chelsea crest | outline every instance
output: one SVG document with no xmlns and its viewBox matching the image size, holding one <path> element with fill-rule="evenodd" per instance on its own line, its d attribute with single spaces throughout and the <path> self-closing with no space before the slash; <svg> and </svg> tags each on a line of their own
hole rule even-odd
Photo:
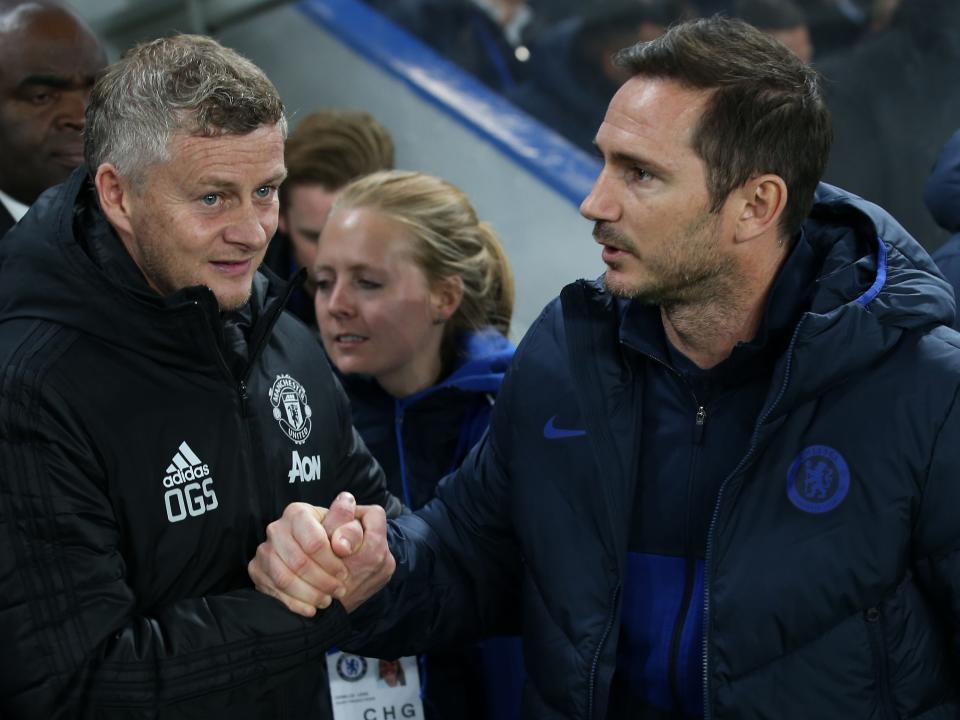
<svg viewBox="0 0 960 720">
<path fill-rule="evenodd" d="M 294 442 L 299 445 L 305 442 L 311 431 L 311 418 L 312 412 L 307 400 L 305 389 L 297 380 L 286 374 L 282 374 L 277 376 L 268 393 L 269 400 L 273 408 L 273 416 L 285 434 Z"/>
</svg>

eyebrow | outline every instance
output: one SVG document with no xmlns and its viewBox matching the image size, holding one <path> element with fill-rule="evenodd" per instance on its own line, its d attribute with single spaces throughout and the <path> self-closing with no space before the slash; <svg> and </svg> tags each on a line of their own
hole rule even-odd
<svg viewBox="0 0 960 720">
<path fill-rule="evenodd" d="M 66 90 L 83 87 L 91 87 L 95 82 L 96 78 L 93 76 L 85 77 L 79 82 L 67 77 L 55 75 L 36 74 L 27 76 L 19 83 L 19 87 L 23 88 L 33 86 L 42 86 Z"/>
<path fill-rule="evenodd" d="M 356 272 L 371 271 L 376 272 L 378 269 L 366 263 L 357 263 L 349 265 L 346 269 L 347 272 Z M 327 264 L 314 267 L 314 272 L 335 272 L 334 268 Z"/>
<path fill-rule="evenodd" d="M 207 187 L 223 190 L 236 190 L 237 186 L 234 182 L 217 178 L 207 178 L 201 177 L 196 181 L 198 186 Z M 257 187 L 262 187 L 268 185 L 280 185 L 286 177 L 287 173 L 285 169 L 284 171 L 276 173 L 258 184 Z"/>
<path fill-rule="evenodd" d="M 610 160 L 615 163 L 621 165 L 638 165 L 652 170 L 656 173 L 662 176 L 671 174 L 670 169 L 661 164 L 647 158 L 621 151 L 615 151 L 610 154 Z"/>
</svg>

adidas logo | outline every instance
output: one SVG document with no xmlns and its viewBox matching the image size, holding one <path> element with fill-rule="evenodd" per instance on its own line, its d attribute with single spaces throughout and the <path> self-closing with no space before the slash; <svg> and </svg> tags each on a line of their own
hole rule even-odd
<svg viewBox="0 0 960 720">
<path fill-rule="evenodd" d="M 166 469 L 162 485 L 169 490 L 163 495 L 168 519 L 172 523 L 178 522 L 189 516 L 195 517 L 218 508 L 218 501 L 212 485 L 213 480 L 208 465 L 203 463 L 184 440 L 180 445 L 172 461 Z"/>
<path fill-rule="evenodd" d="M 166 469 L 167 474 L 163 482 L 164 486 L 168 488 L 205 477 L 209 474 L 209 466 L 202 463 L 187 443 L 182 442 L 171 463 Z"/>
</svg>

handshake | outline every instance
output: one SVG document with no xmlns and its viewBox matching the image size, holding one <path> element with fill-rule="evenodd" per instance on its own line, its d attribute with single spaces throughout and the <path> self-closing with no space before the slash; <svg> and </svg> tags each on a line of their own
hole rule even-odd
<svg viewBox="0 0 960 720">
<path fill-rule="evenodd" d="M 387 545 L 385 511 L 379 506 L 358 506 L 350 493 L 342 492 L 328 510 L 305 503 L 290 503 L 280 518 L 267 526 L 267 538 L 258 548 L 255 556 L 248 565 L 248 572 L 257 589 L 280 600 L 292 611 L 307 617 L 314 616 L 318 608 L 325 609 L 336 598 L 350 613 L 385 585 L 393 575 L 396 565 Z"/>
</svg>

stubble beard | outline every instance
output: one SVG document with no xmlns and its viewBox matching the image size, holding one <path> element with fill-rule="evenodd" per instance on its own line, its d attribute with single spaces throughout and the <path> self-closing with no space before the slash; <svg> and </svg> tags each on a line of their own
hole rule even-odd
<svg viewBox="0 0 960 720">
<path fill-rule="evenodd" d="M 681 252 L 674 252 L 642 260 L 648 272 L 648 278 L 634 283 L 619 282 L 606 273 L 603 279 L 605 288 L 615 296 L 669 309 L 684 306 L 703 306 L 728 297 L 735 287 L 735 264 L 732 259 L 719 252 L 716 234 L 717 217 L 715 213 L 705 212 L 665 241 L 672 248 L 683 247 Z M 593 236 L 629 253 L 639 260 L 635 245 L 631 240 L 609 225 L 597 223 Z"/>
<path fill-rule="evenodd" d="M 215 296 L 220 312 L 231 312 L 242 309 L 249 301 L 252 295 L 253 276 L 242 297 L 234 299 L 220 297 L 215 289 L 198 277 L 192 277 L 188 268 L 182 264 L 176 252 L 164 246 L 158 238 L 151 237 L 149 241 L 141 245 L 141 270 L 151 287 L 163 297 L 170 295 L 184 288 L 201 286 L 205 287 Z"/>
</svg>

